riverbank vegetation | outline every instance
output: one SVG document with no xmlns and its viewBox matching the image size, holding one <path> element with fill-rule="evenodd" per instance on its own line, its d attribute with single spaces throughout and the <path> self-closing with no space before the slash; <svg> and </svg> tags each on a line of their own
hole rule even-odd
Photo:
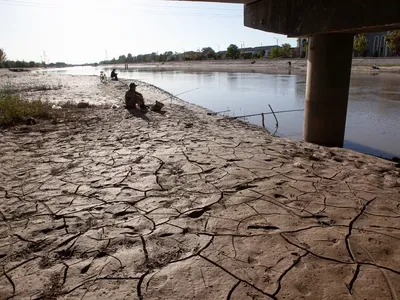
<svg viewBox="0 0 400 300">
<path fill-rule="evenodd" d="M 0 48 L 0 68 L 7 68 L 11 69 L 18 68 L 16 69 L 27 68 L 35 68 L 33 67 L 42 68 L 60 68 L 72 66 L 74 66 L 63 62 L 47 63 L 46 62 L 46 61 L 37 62 L 33 61 L 17 60 L 8 60 L 7 57 L 6 53 L 4 49 Z M 94 65 L 92 64 L 85 64 L 88 65 Z"/>
<path fill-rule="evenodd" d="M 0 91 L 0 127 L 15 125 L 31 121 L 36 118 L 43 119 L 51 119 L 55 117 L 55 112 L 52 108 L 52 106 L 50 103 L 39 100 L 29 101 L 23 100 L 20 95 L 15 94 L 11 94 L 4 91 Z"/>
<path fill-rule="evenodd" d="M 390 50 L 392 50 L 395 54 L 400 55 L 400 30 L 395 30 L 386 35 L 385 40 Z"/>
<path fill-rule="evenodd" d="M 24 92 L 45 92 L 51 90 L 57 90 L 62 88 L 62 85 L 60 84 L 53 86 L 42 84 L 35 85 L 27 87 L 17 87 L 12 85 L 8 85 L 0 90 L 0 127 L 6 127 L 21 124 L 27 124 L 32 125 L 36 123 L 36 119 L 56 120 L 60 113 L 54 108 L 54 104 L 47 101 L 42 101 L 38 95 L 38 99 L 30 101 L 26 100 L 23 95 Z M 57 108 L 73 108 L 78 106 L 70 102 L 66 102 Z"/>
<path fill-rule="evenodd" d="M 368 52 L 368 48 L 369 42 L 367 38 L 366 39 L 365 34 L 358 34 L 356 35 L 355 35 L 353 43 L 353 50 L 356 56 L 359 56 L 366 57 Z"/>
<path fill-rule="evenodd" d="M 205 47 L 196 51 L 185 51 L 181 53 L 169 51 L 160 54 L 155 52 L 148 54 L 142 54 L 134 56 L 130 53 L 127 55 L 120 55 L 118 59 L 114 58 L 110 60 L 101 61 L 100 64 L 124 64 L 135 63 L 158 62 L 181 61 L 217 60 L 246 59 L 278 58 L 287 58 L 292 57 L 293 49 L 290 44 L 284 44 L 280 46 L 271 46 L 247 48 L 239 48 L 236 44 L 232 44 L 224 51 L 216 51 L 211 47 Z"/>
</svg>

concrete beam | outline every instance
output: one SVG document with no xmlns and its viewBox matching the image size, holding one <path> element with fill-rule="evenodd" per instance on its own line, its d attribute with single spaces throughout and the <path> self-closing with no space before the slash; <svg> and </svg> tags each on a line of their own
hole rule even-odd
<svg viewBox="0 0 400 300">
<path fill-rule="evenodd" d="M 259 0 L 259 1 L 245 5 L 244 14 L 244 22 L 245 26 L 269 32 L 273 32 L 294 37 L 326 33 L 348 32 L 352 33 L 382 31 L 400 28 L 400 0 L 373 1 L 365 0 L 330 1 L 312 0 Z"/>
<path fill-rule="evenodd" d="M 258 1 L 259 0 L 169 0 L 172 1 L 183 1 L 200 2 L 208 2 L 221 3 L 225 3 L 242 4 L 247 4 Z"/>
</svg>

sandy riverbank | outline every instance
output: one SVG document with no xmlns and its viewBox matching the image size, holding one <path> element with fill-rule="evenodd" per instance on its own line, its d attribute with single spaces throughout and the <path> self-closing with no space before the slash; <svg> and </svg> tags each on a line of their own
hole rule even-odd
<svg viewBox="0 0 400 300">
<path fill-rule="evenodd" d="M 222 120 L 217 116 L 208 116 L 206 110 L 179 100 L 164 100 L 170 95 L 152 86 L 138 82 L 139 88 L 148 103 L 165 101 L 165 114 L 149 113 L 145 116 L 133 116 L 123 109 L 92 108 L 76 111 L 66 109 L 65 114 L 77 116 L 56 125 L 43 121 L 33 126 L 20 126 L 0 131 L 0 299 L 105 299 L 168 300 L 197 299 L 208 300 L 231 299 L 397 299 L 400 295 L 400 240 L 400 176 L 393 163 L 345 149 L 333 149 L 271 136 L 261 128 L 238 121 Z M 93 103 L 121 103 L 126 86 L 121 82 L 100 83 L 97 77 L 47 74 L 2 74 L 0 80 L 21 88 L 32 87 L 22 92 L 23 96 L 32 99 L 40 98 L 56 102 L 84 100 Z M 52 86 L 47 90 L 33 91 L 33 87 L 40 85 Z"/>
<path fill-rule="evenodd" d="M 307 59 L 296 59 L 272 59 L 250 60 L 230 60 L 186 61 L 174 61 L 161 63 L 157 62 L 130 64 L 128 65 L 130 69 L 135 69 L 151 71 L 173 71 L 212 72 L 244 72 L 290 74 L 302 74 L 307 72 Z M 400 58 L 371 58 L 353 58 L 352 65 L 352 73 L 357 74 L 369 74 L 386 73 L 395 75 L 400 73 Z M 125 64 L 117 64 L 113 65 L 103 65 L 99 66 L 108 69 L 125 69 Z M 11 73 L 6 69 L 0 69 L 0 74 L 6 74 Z M 37 68 L 27 68 L 28 71 L 40 71 L 43 69 Z M 376 64 L 380 70 L 374 70 L 371 66 Z M 289 61 L 292 63 L 291 67 L 287 66 Z"/>
<path fill-rule="evenodd" d="M 262 60 L 227 60 L 205 61 L 196 61 L 174 62 L 157 63 L 129 64 L 130 68 L 134 69 L 151 70 L 155 71 L 168 70 L 205 71 L 234 72 L 246 72 L 269 73 L 303 73 L 307 71 L 307 59 L 264 59 Z M 400 74 L 400 58 L 354 58 L 353 60 L 352 73 L 385 73 Z M 104 67 L 111 68 L 124 69 L 124 64 L 118 64 L 116 65 L 108 65 Z M 375 71 L 371 66 L 375 64 L 381 69 Z M 289 68 L 288 64 L 289 60 L 293 65 Z"/>
</svg>

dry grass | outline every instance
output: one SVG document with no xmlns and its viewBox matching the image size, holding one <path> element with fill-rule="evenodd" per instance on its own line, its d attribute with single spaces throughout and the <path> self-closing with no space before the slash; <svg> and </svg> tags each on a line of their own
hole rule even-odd
<svg viewBox="0 0 400 300">
<path fill-rule="evenodd" d="M 19 95 L 14 95 L 7 92 L 0 91 L 0 126 L 9 126 L 18 124 L 25 123 L 27 119 L 31 118 L 46 119 L 53 119 L 57 113 L 52 109 L 52 104 L 40 100 L 28 101 L 23 100 Z"/>
<path fill-rule="evenodd" d="M 23 92 L 38 92 L 42 91 L 43 92 L 51 90 L 57 90 L 62 89 L 62 85 L 60 82 L 56 85 L 39 84 L 28 86 L 16 86 L 9 83 L 4 85 L 1 89 L 1 93 L 3 94 L 12 95 L 17 94 Z"/>
</svg>

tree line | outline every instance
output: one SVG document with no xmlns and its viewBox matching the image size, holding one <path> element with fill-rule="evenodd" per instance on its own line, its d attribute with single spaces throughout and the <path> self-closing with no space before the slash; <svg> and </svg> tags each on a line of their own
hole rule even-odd
<svg viewBox="0 0 400 300">
<path fill-rule="evenodd" d="M 0 50 L 0 68 L 23 68 L 44 67 L 50 67 L 50 68 L 54 67 L 56 68 L 65 67 L 69 66 L 66 63 L 62 62 L 51 63 L 47 64 L 44 62 L 27 61 L 21 60 L 23 61 L 17 60 L 18 61 L 8 60 L 5 52 L 1 47 Z"/>
<path fill-rule="evenodd" d="M 181 53 L 169 51 L 159 54 L 155 52 L 148 54 L 142 54 L 134 56 L 130 53 L 127 55 L 119 55 L 118 59 L 114 58 L 110 60 L 105 60 L 100 62 L 100 64 L 111 64 L 134 63 L 159 62 L 177 61 L 186 60 L 192 60 L 215 59 L 222 59 L 222 55 L 220 53 L 216 53 L 211 47 L 206 47 L 202 49 L 197 51 L 188 51 Z"/>
<path fill-rule="evenodd" d="M 142 54 L 134 56 L 130 53 L 127 55 L 120 55 L 118 59 L 114 58 L 110 60 L 101 61 L 100 64 L 120 64 L 135 63 L 158 62 L 181 61 L 210 60 L 235 59 L 257 59 L 266 57 L 266 52 L 263 48 L 260 52 L 241 51 L 236 44 L 231 44 L 226 51 L 216 52 L 212 47 L 205 47 L 196 51 L 187 51 L 180 53 L 169 51 L 159 54 L 155 52 L 148 54 Z M 23 61 L 15 61 L 7 60 L 6 52 L 0 47 L 0 68 L 17 68 L 40 67 L 63 67 L 70 66 L 63 62 L 59 62 L 47 64 L 45 62 Z M 357 56 L 366 56 L 368 52 L 369 41 L 364 34 L 356 34 L 354 40 L 354 51 Z M 390 50 L 396 55 L 400 55 L 400 30 L 395 30 L 386 35 L 385 40 Z M 283 45 L 271 48 L 268 58 L 287 58 L 292 57 L 292 52 L 290 44 L 281 44 Z M 308 50 L 308 44 L 307 40 L 303 40 L 303 58 Z M 96 63 L 85 65 L 98 65 Z"/>
<path fill-rule="evenodd" d="M 135 63 L 158 62 L 181 61 L 211 60 L 236 59 L 257 59 L 265 57 L 265 50 L 261 50 L 260 52 L 254 52 L 254 53 L 243 51 L 235 44 L 231 44 L 226 51 L 217 52 L 211 47 L 205 47 L 196 51 L 186 51 L 182 53 L 169 51 L 159 54 L 155 52 L 134 56 L 130 53 L 126 55 L 121 55 L 117 58 L 101 61 L 100 64 L 122 64 Z M 281 46 L 277 46 L 272 49 L 269 58 L 280 58 L 291 57 L 292 53 L 290 44 L 284 44 Z"/>
</svg>

